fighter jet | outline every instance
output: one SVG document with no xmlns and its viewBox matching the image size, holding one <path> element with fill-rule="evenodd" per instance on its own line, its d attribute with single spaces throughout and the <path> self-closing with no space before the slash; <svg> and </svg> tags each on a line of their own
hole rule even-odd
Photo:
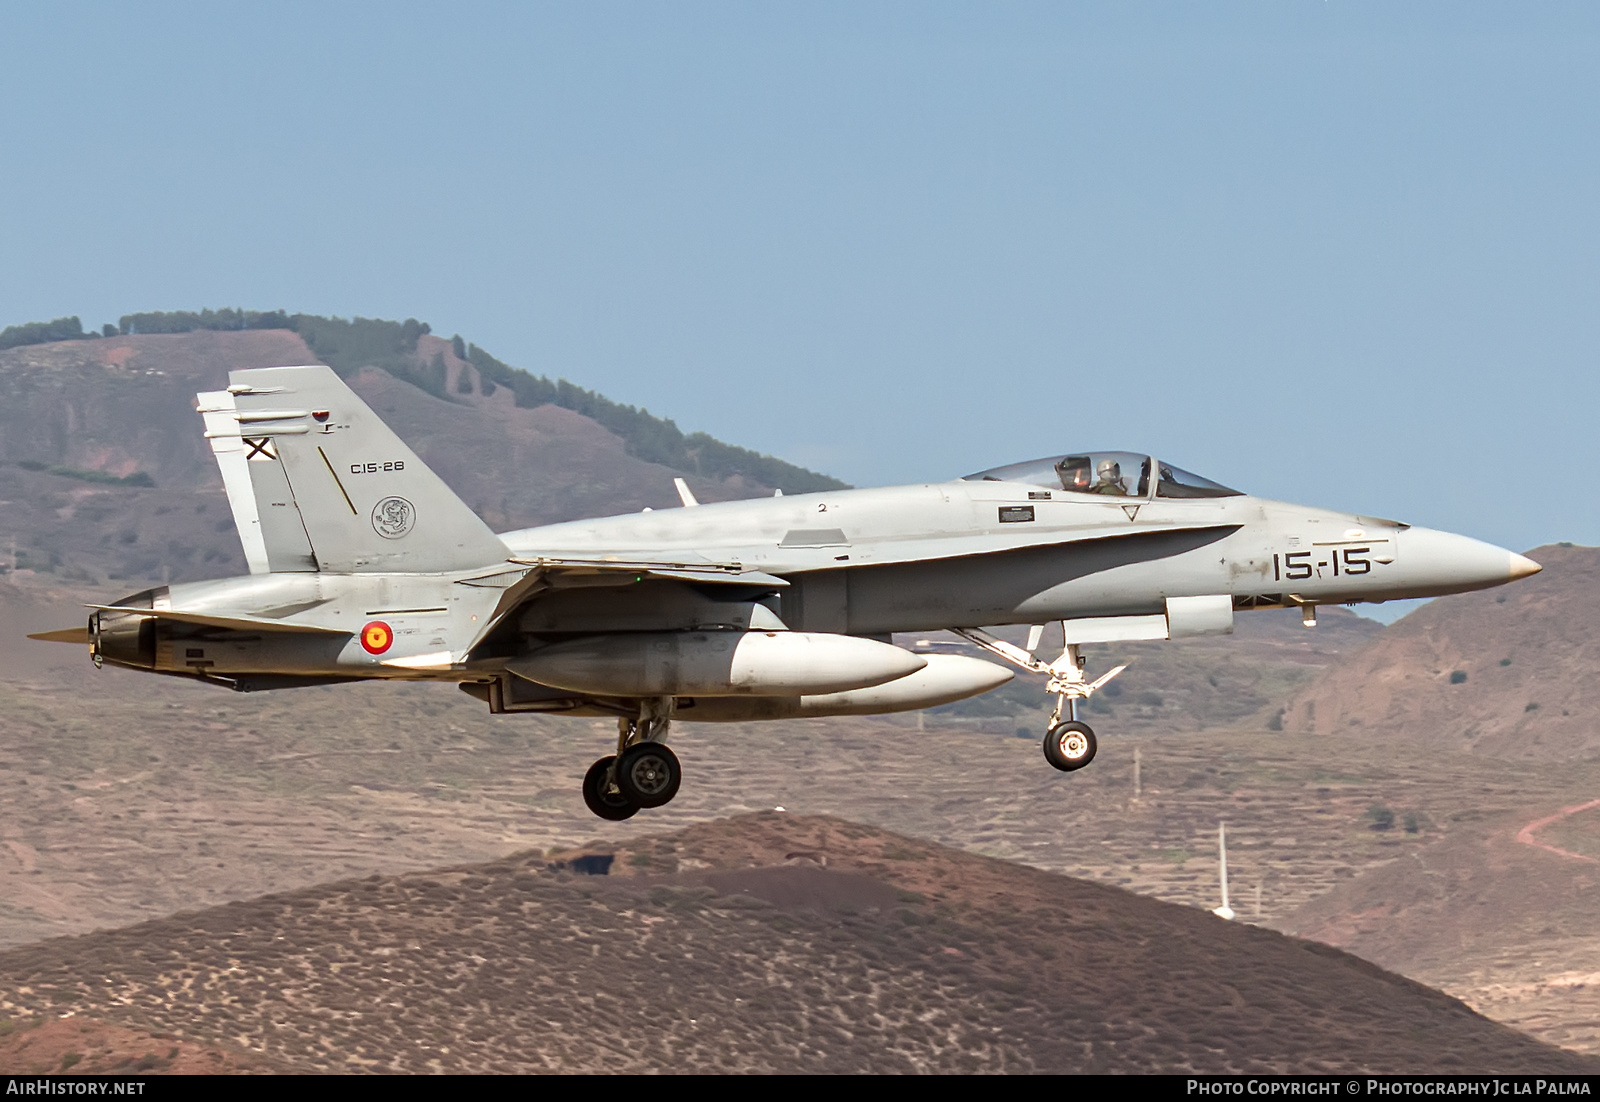
<svg viewBox="0 0 1600 1102">
<path fill-rule="evenodd" d="M 815 493 L 700 505 L 679 479 L 682 506 L 495 534 L 325 365 L 232 371 L 227 389 L 197 396 L 250 569 L 249 576 L 152 588 L 91 611 L 87 626 L 34 637 L 88 643 L 91 660 L 250 692 L 375 679 L 453 682 L 497 714 L 536 713 L 617 718 L 617 745 L 587 771 L 582 794 L 595 815 L 615 821 L 670 802 L 680 787 L 682 767 L 666 742 L 673 719 L 719 722 L 888 713 L 926 708 L 991 691 L 1014 676 L 1008 666 L 1041 676 L 1057 703 L 1042 744 L 1047 763 L 1069 773 L 1092 761 L 1098 743 L 1077 709 L 1123 668 L 1088 679 L 1084 644 L 1230 634 L 1238 612 L 1297 606 L 1309 626 L 1318 606 L 1426 597 L 1496 586 L 1539 571 L 1533 560 L 1474 539 L 1384 519 L 1270 501 L 1244 494 L 1143 453 L 1076 451 L 928 484 Z M 951 630 L 1006 664 L 962 654 L 914 652 L 894 644 L 895 633 Z M 1045 624 L 1061 622 L 1064 651 L 1050 662 L 1037 655 Z M 1027 625 L 1026 646 L 1007 642 L 985 629 Z"/>
</svg>

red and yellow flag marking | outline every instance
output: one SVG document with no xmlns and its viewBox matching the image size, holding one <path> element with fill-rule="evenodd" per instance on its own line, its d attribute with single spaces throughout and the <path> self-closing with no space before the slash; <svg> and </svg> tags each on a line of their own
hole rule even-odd
<svg viewBox="0 0 1600 1102">
<path fill-rule="evenodd" d="M 372 621 L 365 625 L 361 631 L 360 639 L 363 647 L 368 653 L 375 655 L 384 653 L 391 647 L 394 637 L 393 632 L 389 625 L 382 621 Z"/>
</svg>

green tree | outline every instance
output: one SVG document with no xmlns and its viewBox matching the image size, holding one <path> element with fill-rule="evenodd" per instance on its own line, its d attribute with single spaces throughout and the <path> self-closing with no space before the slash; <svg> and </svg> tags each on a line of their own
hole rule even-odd
<svg viewBox="0 0 1600 1102">
<path fill-rule="evenodd" d="M 0 350 L 23 346 L 60 341 L 84 339 L 85 335 L 78 315 L 45 322 L 26 323 L 0 330 Z"/>
</svg>

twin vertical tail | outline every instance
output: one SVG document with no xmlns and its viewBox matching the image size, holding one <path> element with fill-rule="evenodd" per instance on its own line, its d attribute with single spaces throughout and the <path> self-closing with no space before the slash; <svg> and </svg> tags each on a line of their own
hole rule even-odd
<svg viewBox="0 0 1600 1102">
<path fill-rule="evenodd" d="M 251 572 L 439 573 L 490 565 L 508 558 L 507 547 L 329 367 L 317 365 L 231 371 L 228 390 L 197 395 Z"/>
</svg>

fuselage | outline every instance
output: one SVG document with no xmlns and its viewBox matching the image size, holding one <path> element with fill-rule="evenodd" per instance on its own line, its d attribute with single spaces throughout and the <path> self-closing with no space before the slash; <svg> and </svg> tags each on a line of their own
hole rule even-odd
<svg viewBox="0 0 1600 1102">
<path fill-rule="evenodd" d="M 502 538 L 517 556 L 658 558 L 695 557 L 743 563 L 791 582 L 782 595 L 785 623 L 794 628 L 867 634 L 1155 613 L 1169 597 L 1228 594 L 1239 608 L 1367 602 L 1435 596 L 1499 585 L 1539 569 L 1525 557 L 1471 538 L 1386 520 L 1239 495 L 1206 499 L 1108 498 L 1010 482 L 963 481 L 748 500 L 566 523 L 504 533 Z"/>
<path fill-rule="evenodd" d="M 1089 680 L 1082 644 L 1228 634 L 1240 610 L 1295 606 L 1312 626 L 1317 605 L 1429 597 L 1498 585 L 1538 571 L 1538 565 L 1501 547 L 1389 520 L 1254 498 L 1142 453 L 1078 452 L 999 467 L 947 482 L 699 504 L 680 478 L 682 507 L 495 533 L 328 366 L 302 365 L 230 371 L 227 389 L 196 395 L 250 576 L 153 588 L 92 611 L 87 627 L 38 634 L 48 642 L 87 642 L 93 660 L 250 692 L 367 679 L 450 680 L 497 714 L 547 713 L 615 718 L 616 752 L 593 763 L 582 782 L 585 804 L 603 819 L 620 820 L 673 798 L 682 768 L 664 742 L 674 717 L 706 723 L 888 713 L 930 708 L 993 690 L 1019 670 L 1041 676 L 1056 701 L 1042 749 L 1053 768 L 1071 773 L 1095 758 L 1095 735 L 1075 709 L 1120 672 L 1120 665 Z M 989 658 L 896 645 L 895 633 L 951 629 Z M 1060 621 L 1061 656 L 1048 661 L 1038 655 L 1046 621 Z M 1030 624 L 1025 648 L 983 631 L 983 627 Z"/>
<path fill-rule="evenodd" d="M 611 717 L 617 724 L 616 751 L 591 765 L 581 786 L 587 807 L 613 822 L 673 799 L 682 767 L 664 742 L 675 718 L 716 723 L 921 710 L 991 691 L 1021 671 L 1041 676 L 1055 701 L 1042 749 L 1053 768 L 1072 773 L 1095 758 L 1095 735 L 1075 710 L 1125 667 L 1088 677 L 1084 644 L 1228 634 L 1240 610 L 1294 606 L 1314 626 L 1316 605 L 1428 597 L 1498 585 L 1538 571 L 1537 563 L 1479 541 L 1387 520 L 1254 498 L 1143 453 L 1076 452 L 989 469 L 954 481 L 699 505 L 683 479 L 676 482 L 683 506 L 495 534 L 327 365 L 301 365 L 231 371 L 227 388 L 196 395 L 251 575 L 147 590 L 93 611 L 86 628 L 43 633 L 34 638 L 88 643 L 91 659 L 248 692 L 367 679 L 452 680 L 496 714 L 541 713 Z M 895 633 L 952 630 L 987 657 L 896 645 Z M 1038 655 L 1047 621 L 1060 621 L 1061 655 L 1049 661 Z M 1028 623 L 1025 648 L 981 629 Z"/>
<path fill-rule="evenodd" d="M 1160 613 L 1170 598 L 1227 595 L 1235 609 L 1384 601 L 1482 589 L 1533 573 L 1539 567 L 1518 554 L 1469 538 L 1386 520 L 1237 495 L 1169 500 L 1152 494 L 1106 497 L 993 478 L 807 494 L 650 511 L 519 530 L 500 535 L 512 558 L 468 571 L 422 574 L 284 572 L 177 585 L 129 598 L 134 605 L 183 613 L 254 616 L 269 629 L 254 633 L 132 622 L 102 624 L 100 653 L 117 664 L 204 676 L 252 673 L 294 677 L 375 677 L 474 680 L 493 674 L 528 651 L 576 634 L 764 628 L 883 637 L 892 633 Z M 508 618 L 489 647 L 483 629 L 498 614 L 508 587 L 541 559 L 739 565 L 776 583 L 709 590 L 688 581 L 606 576 L 604 585 L 569 584 L 547 589 Z M 379 647 L 363 632 L 375 622 L 389 634 Z"/>
</svg>

